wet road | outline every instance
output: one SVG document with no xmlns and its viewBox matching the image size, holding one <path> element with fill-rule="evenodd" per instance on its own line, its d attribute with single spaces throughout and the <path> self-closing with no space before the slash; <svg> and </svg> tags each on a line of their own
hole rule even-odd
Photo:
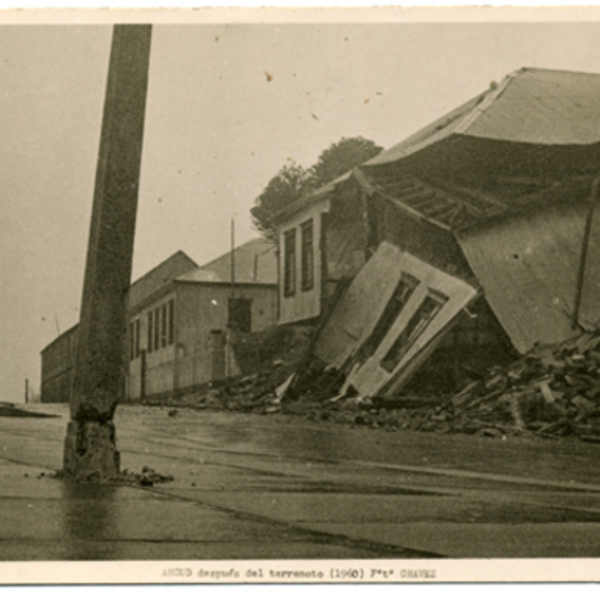
<svg viewBox="0 0 600 600">
<path fill-rule="evenodd" d="M 162 408 L 120 407 L 117 413 L 118 446 L 122 454 L 122 468 L 139 473 L 145 465 L 175 478 L 173 482 L 152 487 L 73 485 L 47 476 L 61 466 L 67 408 L 59 405 L 38 409 L 61 415 L 53 419 L 0 418 L 0 560 L 72 560 L 330 558 L 458 557 L 462 558 L 555 557 L 600 557 L 600 446 L 520 438 L 502 440 L 460 435 L 453 436 L 399 431 L 393 433 L 349 428 L 288 417 L 196 412 L 182 409 L 173 418 Z"/>
</svg>

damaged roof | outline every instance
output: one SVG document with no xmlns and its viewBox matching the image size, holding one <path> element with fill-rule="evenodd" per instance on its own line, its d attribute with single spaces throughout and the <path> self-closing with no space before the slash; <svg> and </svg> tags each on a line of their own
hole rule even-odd
<svg viewBox="0 0 600 600">
<path fill-rule="evenodd" d="M 529 68 L 522 68 L 506 77 L 499 85 L 493 84 L 490 88 L 379 155 L 360 165 L 359 169 L 347 173 L 277 213 L 277 220 L 284 220 L 299 210 L 323 199 L 339 185 L 353 178 L 395 201 L 410 212 L 446 229 L 460 230 L 492 217 L 515 211 L 535 203 L 550 201 L 559 194 L 574 188 L 576 194 L 589 187 L 590 170 L 597 170 L 597 156 L 593 153 L 584 160 L 581 154 L 572 159 L 575 164 L 579 163 L 579 172 L 569 177 L 561 176 L 560 181 L 512 179 L 498 169 L 486 178 L 486 189 L 469 186 L 452 186 L 445 176 L 439 181 L 419 178 L 416 173 L 387 173 L 377 167 L 398 163 L 425 150 L 440 150 L 427 162 L 437 165 L 442 155 L 452 158 L 465 151 L 465 144 L 470 141 L 472 159 L 480 155 L 482 140 L 527 145 L 532 148 L 578 148 L 585 152 L 586 147 L 600 143 L 600 74 Z M 497 165 L 501 155 L 492 157 L 492 163 Z M 515 153 L 513 157 L 518 164 L 523 158 Z M 539 160 L 543 161 L 548 157 L 540 155 Z"/>
<path fill-rule="evenodd" d="M 356 181 L 370 194 L 375 192 L 392 203 L 399 209 L 412 214 L 416 219 L 423 219 L 443 229 L 451 231 L 460 231 L 499 216 L 503 216 L 520 212 L 536 205 L 548 206 L 561 200 L 579 201 L 587 197 L 593 180 L 593 176 L 576 176 L 557 181 L 532 181 L 524 184 L 518 180 L 500 179 L 495 186 L 484 191 L 475 187 L 459 186 L 447 181 L 442 183 L 427 181 L 409 173 L 399 173 L 390 175 L 366 173 L 358 168 L 355 172 Z"/>
<path fill-rule="evenodd" d="M 364 166 L 373 166 L 394 162 L 453 136 L 460 136 L 538 145 L 590 145 L 600 142 L 600 75 L 596 74 L 529 68 L 523 68 L 509 75 L 498 85 L 492 85 L 490 89 L 474 98 L 403 141 L 366 162 Z"/>
</svg>

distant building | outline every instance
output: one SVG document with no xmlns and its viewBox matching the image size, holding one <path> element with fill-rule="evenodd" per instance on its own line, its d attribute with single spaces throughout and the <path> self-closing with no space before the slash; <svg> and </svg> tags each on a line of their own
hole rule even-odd
<svg viewBox="0 0 600 600">
<path fill-rule="evenodd" d="M 41 351 L 41 384 L 40 401 L 46 403 L 53 403 L 68 402 L 72 385 L 77 339 L 78 325 L 75 325 L 60 335 Z"/>
<path fill-rule="evenodd" d="M 238 373 L 238 368 L 227 344 L 228 337 L 236 332 L 255 332 L 275 324 L 277 319 L 276 258 L 274 247 L 261 239 L 255 239 L 234 249 L 234 282 L 230 252 L 200 267 L 182 251 L 178 252 L 131 284 L 128 297 L 129 319 L 127 354 L 123 361 L 126 372 L 125 397 L 132 400 L 153 396 L 178 393 L 196 385 Z M 41 402 L 69 402 L 77 336 L 77 324 L 52 342 L 42 351 Z"/>
<path fill-rule="evenodd" d="M 229 337 L 237 332 L 248 333 L 259 331 L 276 324 L 277 310 L 276 260 L 274 247 L 259 238 L 236 248 L 234 254 L 235 275 L 233 283 L 231 276 L 231 253 L 226 254 L 209 263 L 171 280 L 153 294 L 148 296 L 130 308 L 129 350 L 129 364 L 127 382 L 127 398 L 134 399 L 166 394 L 181 393 L 203 383 L 238 374 L 239 370 L 228 342 Z"/>
</svg>

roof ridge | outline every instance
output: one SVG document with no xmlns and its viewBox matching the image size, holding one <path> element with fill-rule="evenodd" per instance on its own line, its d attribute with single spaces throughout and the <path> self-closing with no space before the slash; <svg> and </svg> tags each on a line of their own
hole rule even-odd
<svg viewBox="0 0 600 600">
<path fill-rule="evenodd" d="M 505 91 L 510 84 L 524 69 L 520 69 L 511 73 L 504 77 L 500 84 L 495 87 L 491 87 L 488 91 L 488 95 L 464 116 L 461 123 L 454 129 L 454 134 L 466 134 L 468 129 L 478 120 Z"/>
<path fill-rule="evenodd" d="M 600 77 L 600 72 L 582 71 L 577 71 L 566 69 L 555 69 L 544 67 L 534 67 L 524 66 L 519 69 L 510 75 L 515 75 L 526 72 L 538 72 L 561 73 L 565 73 L 573 75 L 580 75 L 595 76 Z"/>
<path fill-rule="evenodd" d="M 130 287 L 145 279 L 146 278 L 158 269 L 164 264 L 178 255 L 182 255 L 182 256 L 190 261 L 197 267 L 198 267 L 197 263 L 186 253 L 180 249 L 156 265 L 144 274 L 131 283 Z"/>
</svg>

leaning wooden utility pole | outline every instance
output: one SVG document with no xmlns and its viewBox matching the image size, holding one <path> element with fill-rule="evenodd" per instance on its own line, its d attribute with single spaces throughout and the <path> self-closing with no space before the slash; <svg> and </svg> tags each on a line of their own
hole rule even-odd
<svg viewBox="0 0 600 600">
<path fill-rule="evenodd" d="M 117 405 L 123 394 L 127 316 L 127 293 L 130 283 L 146 101 L 151 33 L 151 25 L 114 25 L 99 152 L 79 327 L 70 410 L 71 421 L 68 425 L 64 450 L 64 474 L 77 479 L 110 479 L 119 473 L 119 454 L 116 447 L 113 417 Z"/>
</svg>

